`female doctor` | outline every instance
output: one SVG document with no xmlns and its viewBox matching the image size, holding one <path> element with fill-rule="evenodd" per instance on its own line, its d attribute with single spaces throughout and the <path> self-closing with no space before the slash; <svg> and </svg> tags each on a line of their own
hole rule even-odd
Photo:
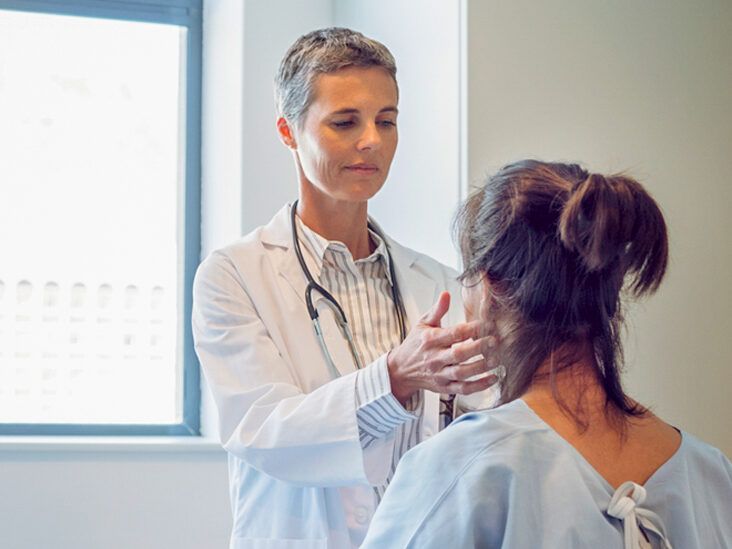
<svg viewBox="0 0 732 549">
<path fill-rule="evenodd" d="M 269 223 L 205 259 L 195 279 L 193 323 L 196 351 L 218 407 L 221 442 L 229 454 L 230 493 L 233 513 L 232 548 L 350 548 L 360 545 L 376 505 L 404 452 L 440 429 L 440 395 L 465 395 L 485 390 L 497 380 L 486 373 L 488 364 L 476 358 L 487 341 L 479 336 L 479 323 L 455 324 L 448 311 L 450 294 L 459 295 L 454 273 L 442 265 L 389 239 L 367 215 L 367 203 L 384 185 L 397 145 L 398 92 L 394 59 L 383 45 L 351 30 L 329 28 L 300 37 L 284 56 L 276 79 L 277 129 L 282 142 L 292 151 L 299 185 L 299 201 L 280 210 Z M 453 401 L 443 397 L 443 425 L 448 422 Z"/>
</svg>

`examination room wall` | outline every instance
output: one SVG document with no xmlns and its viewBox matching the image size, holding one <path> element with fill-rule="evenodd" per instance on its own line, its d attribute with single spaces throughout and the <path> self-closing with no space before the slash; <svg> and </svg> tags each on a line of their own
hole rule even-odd
<svg viewBox="0 0 732 549">
<path fill-rule="evenodd" d="M 522 0 L 482 2 L 468 2 L 469 150 L 469 179 L 473 185 L 504 163 L 524 157 L 583 162 L 593 171 L 628 170 L 647 186 L 663 208 L 669 226 L 671 259 L 667 277 L 658 294 L 629 312 L 630 335 L 626 338 L 629 392 L 670 422 L 718 446 L 732 458 L 732 344 L 732 248 L 730 244 L 732 195 L 732 4 L 725 0 L 690 2 L 679 0 L 618 0 L 611 2 L 568 0 L 545 2 Z"/>
<path fill-rule="evenodd" d="M 274 135 L 271 76 L 286 46 L 302 31 L 333 24 L 348 25 L 384 40 L 397 55 L 402 96 L 399 149 L 387 189 L 373 208 L 380 221 L 404 243 L 455 263 L 448 232 L 450 220 L 467 180 L 478 185 L 483 175 L 509 161 L 527 156 L 582 161 L 595 170 L 628 169 L 646 183 L 663 207 L 670 226 L 672 259 L 668 279 L 658 295 L 631 311 L 632 335 L 627 339 L 630 391 L 669 420 L 732 453 L 730 385 L 732 294 L 729 290 L 732 250 L 727 239 L 732 227 L 727 211 L 732 203 L 730 90 L 732 86 L 732 6 L 727 2 L 553 0 L 549 2 L 463 0 L 459 2 L 388 0 L 204 0 L 203 241 L 204 254 L 262 223 L 296 193 L 291 157 Z M 230 526 L 225 453 L 214 446 L 145 449 L 133 446 L 38 446 L 0 445 L 0 549 L 172 548 L 187 549 L 226 547 Z M 212 436 L 215 419 L 206 393 L 204 424 Z"/>
</svg>

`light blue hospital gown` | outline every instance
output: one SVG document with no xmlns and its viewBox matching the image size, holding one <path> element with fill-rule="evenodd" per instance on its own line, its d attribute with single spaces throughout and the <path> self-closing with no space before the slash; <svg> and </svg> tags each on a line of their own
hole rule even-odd
<svg viewBox="0 0 732 549">
<path fill-rule="evenodd" d="M 621 549 L 625 547 L 672 547 L 676 549 L 711 549 L 732 547 L 732 464 L 720 451 L 683 432 L 679 450 L 645 483 L 645 501 L 635 503 L 626 490 L 611 501 L 615 491 L 568 442 L 559 436 L 520 399 L 492 410 L 465 415 L 443 432 L 406 453 L 375 516 L 362 548 L 517 548 L 578 548 Z M 666 545 L 652 530 L 665 529 Z M 633 495 L 638 500 L 644 490 L 636 486 Z M 612 513 L 626 520 L 611 517 L 606 511 L 612 502 Z M 636 524 L 643 523 L 645 537 Z M 625 535 L 641 538 L 625 540 Z"/>
</svg>

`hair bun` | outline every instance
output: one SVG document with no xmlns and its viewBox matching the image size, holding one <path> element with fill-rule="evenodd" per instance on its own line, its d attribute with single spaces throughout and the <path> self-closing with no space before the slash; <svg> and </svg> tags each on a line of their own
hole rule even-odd
<svg viewBox="0 0 732 549">
<path fill-rule="evenodd" d="M 578 254 L 589 271 L 600 271 L 615 261 L 624 250 L 631 236 L 634 223 L 631 210 L 621 207 L 626 200 L 632 201 L 632 196 L 624 196 L 626 189 L 622 189 L 600 174 L 590 174 L 586 179 L 575 184 L 560 217 L 559 230 L 561 240 L 564 246 Z"/>
<path fill-rule="evenodd" d="M 565 247 L 576 252 L 581 258 L 587 270 L 593 272 L 602 270 L 622 259 L 620 267 L 623 276 L 627 273 L 634 275 L 629 287 L 637 294 L 656 289 L 660 283 L 667 265 L 668 251 L 666 228 L 662 213 L 653 199 L 636 180 L 620 175 L 606 177 L 598 174 L 591 174 L 574 186 L 560 217 L 559 236 Z"/>
</svg>

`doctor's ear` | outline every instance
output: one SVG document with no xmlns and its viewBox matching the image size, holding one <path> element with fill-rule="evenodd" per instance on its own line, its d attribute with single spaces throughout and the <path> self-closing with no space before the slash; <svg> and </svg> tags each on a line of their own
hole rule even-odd
<svg viewBox="0 0 732 549">
<path fill-rule="evenodd" d="M 289 123 L 285 118 L 281 116 L 277 120 L 276 124 L 279 136 L 282 142 L 289 148 L 295 150 L 297 149 L 297 146 L 292 129 Z"/>
</svg>

